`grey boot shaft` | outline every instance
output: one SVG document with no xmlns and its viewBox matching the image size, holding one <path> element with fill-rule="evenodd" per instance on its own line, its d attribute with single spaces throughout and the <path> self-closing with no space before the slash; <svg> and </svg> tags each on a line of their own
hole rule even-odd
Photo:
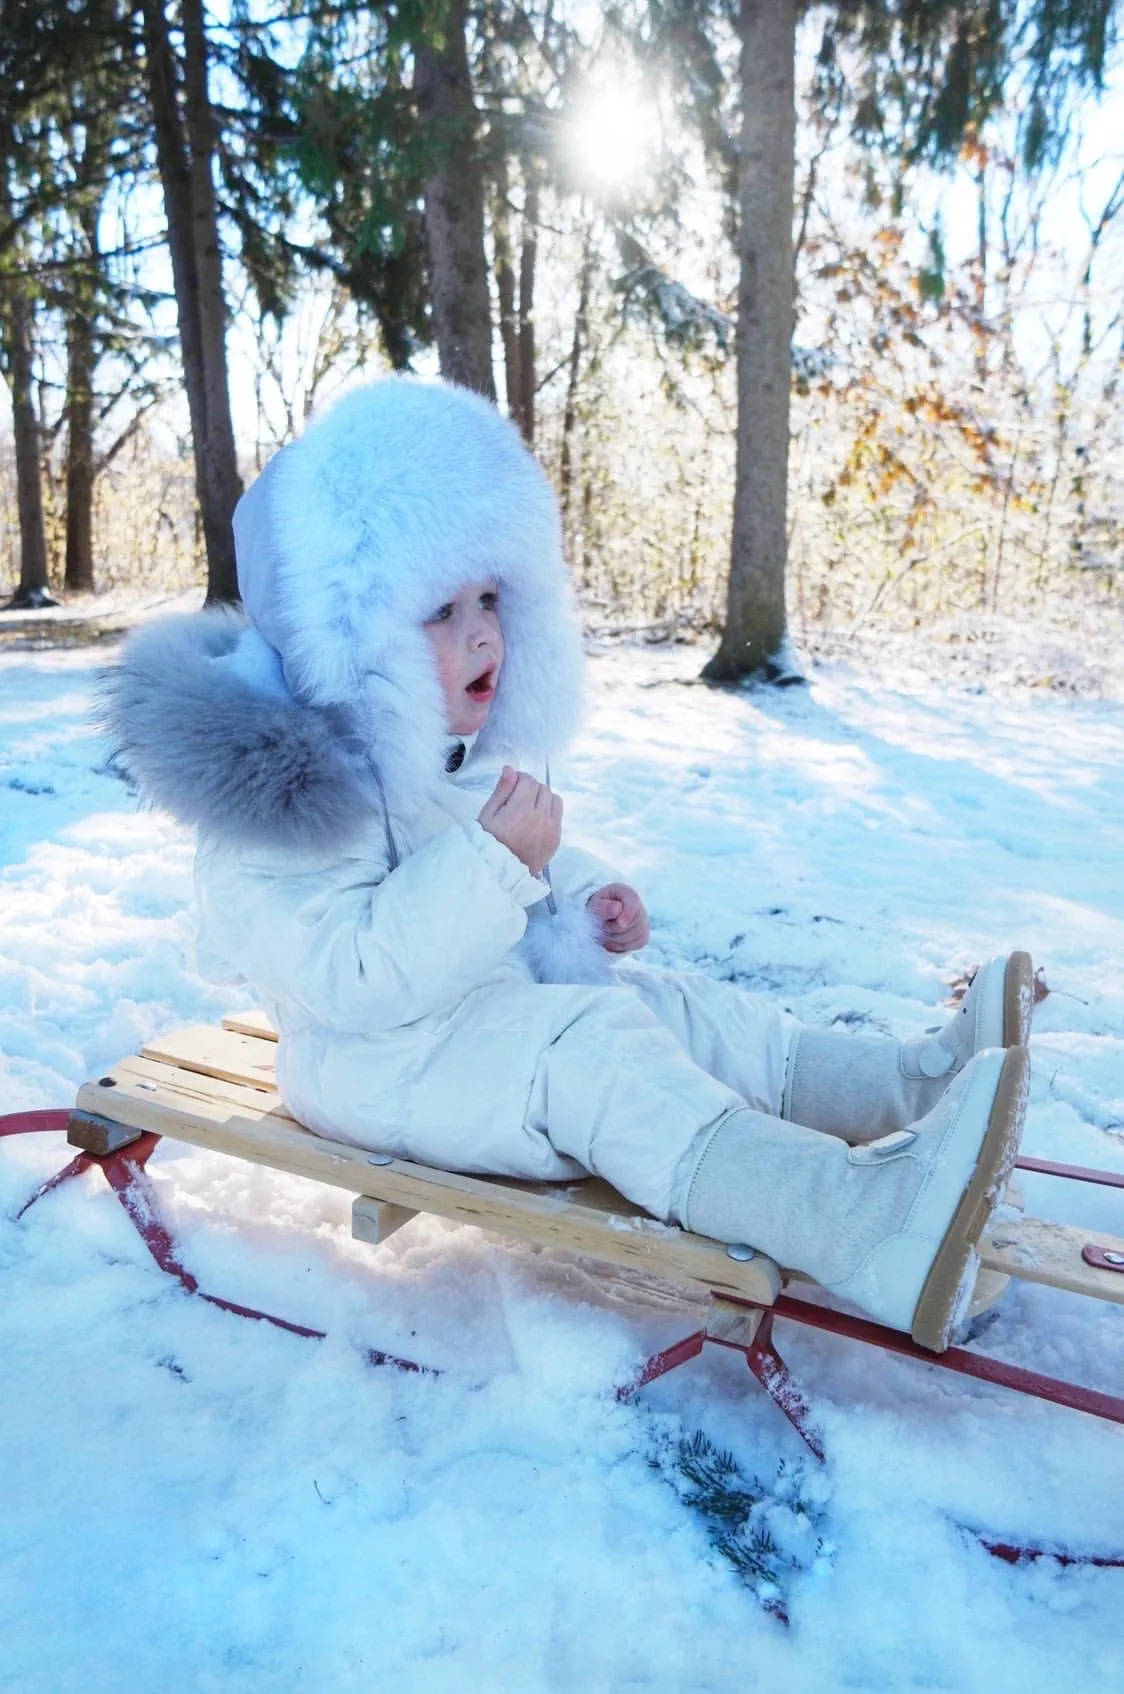
<svg viewBox="0 0 1124 1694">
<path fill-rule="evenodd" d="M 875 1036 L 856 1036 L 838 1030 L 806 1027 L 798 1032 L 790 1052 L 782 1115 L 798 1124 L 857 1143 L 867 1143 L 908 1126 L 931 1111 L 953 1078 L 976 1053 L 989 1048 L 1024 1046 L 1029 1038 L 1033 991 L 1033 970 L 1029 954 L 1018 952 L 989 961 L 977 972 L 956 1014 L 940 1029 L 905 1043 Z"/>
</svg>

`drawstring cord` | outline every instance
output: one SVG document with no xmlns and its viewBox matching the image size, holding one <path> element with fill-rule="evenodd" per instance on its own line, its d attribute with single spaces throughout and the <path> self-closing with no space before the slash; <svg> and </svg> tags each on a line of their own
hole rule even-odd
<svg viewBox="0 0 1124 1694">
<path fill-rule="evenodd" d="M 548 890 L 546 898 L 548 910 L 552 916 L 557 916 L 558 910 L 550 874 L 549 862 L 543 866 L 542 875 Z M 544 760 L 545 776 L 545 783 L 548 789 L 550 788 L 550 769 L 548 760 Z"/>
<path fill-rule="evenodd" d="M 390 822 L 389 808 L 381 775 L 376 764 L 371 760 L 369 766 L 377 788 L 381 805 L 390 871 L 396 869 L 400 863 L 400 856 Z M 548 889 L 546 898 L 547 908 L 552 916 L 557 916 L 558 910 L 548 864 L 544 865 L 541 875 Z M 550 788 L 550 772 L 549 761 L 545 761 L 545 785 Z"/>
<path fill-rule="evenodd" d="M 391 825 L 388 804 L 382 778 L 377 766 L 373 760 L 368 760 L 369 766 L 375 781 L 381 804 L 390 871 L 396 869 L 400 863 L 400 857 Z"/>
</svg>

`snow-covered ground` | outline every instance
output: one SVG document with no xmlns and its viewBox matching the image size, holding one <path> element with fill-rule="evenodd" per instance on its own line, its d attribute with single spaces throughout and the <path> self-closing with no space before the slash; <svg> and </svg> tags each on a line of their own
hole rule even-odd
<svg viewBox="0 0 1124 1694">
<path fill-rule="evenodd" d="M 421 1218 L 376 1251 L 350 1241 L 344 1195 L 165 1144 L 149 1165 L 186 1261 L 206 1288 L 329 1331 L 322 1343 L 286 1335 L 194 1301 L 157 1270 L 98 1172 L 62 1187 L 13 1222 L 22 1200 L 65 1158 L 57 1137 L 0 1142 L 0 1687 L 26 1694 L 225 1694 L 393 1689 L 399 1694 L 721 1690 L 1040 1690 L 1124 1687 L 1124 1570 L 1003 1565 L 970 1532 L 1124 1555 L 1124 1429 L 786 1325 L 777 1334 L 824 1428 L 830 1459 L 819 1468 L 735 1356 L 714 1350 L 623 1405 L 610 1392 L 646 1354 L 698 1322 L 585 1263 Z M 1030 947 L 1052 992 L 1037 1008 L 1028 1152 L 1124 1171 L 1124 704 L 1008 689 L 943 689 L 918 673 L 879 683 L 835 663 L 816 669 L 810 689 L 733 696 L 690 685 L 699 652 L 624 648 L 594 658 L 588 728 L 555 783 L 566 793 L 571 833 L 632 874 L 653 911 L 651 957 L 776 995 L 803 1018 L 913 1033 L 940 1020 L 947 980 L 995 951 Z M 250 1002 L 200 981 L 190 966 L 190 840 L 160 815 L 138 814 L 87 720 L 97 653 L 0 651 L 0 1112 L 69 1104 L 75 1088 L 156 1031 Z M 1124 1393 L 1124 1311 L 1025 1286 L 1011 1290 L 977 1342 L 1002 1357 Z M 676 1456 L 698 1431 L 764 1490 L 754 1523 L 773 1532 L 791 1623 L 780 1623 L 723 1552 Z M 1121 1195 L 1028 1177 L 1031 1210 L 1124 1233 Z M 365 1346 L 440 1366 L 441 1376 L 412 1376 L 363 1364 Z"/>
</svg>

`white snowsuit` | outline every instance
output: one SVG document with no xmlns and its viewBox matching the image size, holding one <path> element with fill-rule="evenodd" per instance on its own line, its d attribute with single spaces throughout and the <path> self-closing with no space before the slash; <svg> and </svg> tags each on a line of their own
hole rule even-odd
<svg viewBox="0 0 1124 1694">
<path fill-rule="evenodd" d="M 109 686 L 106 716 L 122 760 L 146 796 L 199 829 L 197 882 L 205 957 L 252 983 L 279 1032 L 279 1086 L 296 1117 L 323 1133 L 446 1167 L 547 1179 L 593 1170 L 659 1218 L 678 1217 L 677 1186 L 710 1128 L 745 1103 L 779 1113 L 794 1019 L 702 976 L 660 973 L 631 960 L 609 969 L 583 910 L 588 895 L 614 877 L 589 857 L 565 848 L 550 865 L 559 914 L 548 911 L 547 888 L 476 821 L 504 759 L 531 767 L 565 745 L 580 714 L 581 645 L 553 492 L 516 430 L 480 397 L 445 385 L 390 379 L 353 392 L 270 462 L 235 513 L 239 584 L 248 617 L 217 609 L 149 625 L 132 636 Z M 468 582 L 495 579 L 506 655 L 487 722 L 459 773 L 446 775 L 446 708 L 423 623 Z"/>
<path fill-rule="evenodd" d="M 468 760 L 413 832 L 394 831 L 407 856 L 390 872 L 383 828 L 378 822 L 344 854 L 239 849 L 203 842 L 196 863 L 202 946 L 216 968 L 231 967 L 254 984 L 279 1034 L 278 1075 L 282 1094 L 298 1119 L 326 1135 L 442 1167 L 547 1180 L 595 1171 L 658 1218 L 674 1218 L 678 1169 L 696 1140 L 729 1110 L 744 1103 L 779 1114 L 793 1018 L 781 1010 L 702 975 L 658 971 L 631 960 L 615 966 L 613 987 L 536 983 L 518 950 L 529 908 L 543 899 L 547 888 L 475 820 L 499 773 Z M 555 893 L 583 901 L 616 875 L 588 854 L 565 846 L 550 864 Z"/>
</svg>

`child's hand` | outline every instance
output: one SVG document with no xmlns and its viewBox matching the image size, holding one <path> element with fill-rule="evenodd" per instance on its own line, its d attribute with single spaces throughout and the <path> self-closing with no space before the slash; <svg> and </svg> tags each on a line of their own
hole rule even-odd
<svg viewBox="0 0 1124 1694">
<path fill-rule="evenodd" d="M 560 843 L 563 803 L 561 798 L 529 774 L 504 765 L 499 781 L 478 815 L 480 825 L 517 856 L 532 874 L 537 876 L 556 852 Z"/>
<path fill-rule="evenodd" d="M 612 882 L 590 896 L 587 905 L 600 921 L 602 947 L 614 953 L 625 953 L 642 948 L 650 938 L 649 919 L 642 900 L 636 890 L 625 884 Z"/>
</svg>

